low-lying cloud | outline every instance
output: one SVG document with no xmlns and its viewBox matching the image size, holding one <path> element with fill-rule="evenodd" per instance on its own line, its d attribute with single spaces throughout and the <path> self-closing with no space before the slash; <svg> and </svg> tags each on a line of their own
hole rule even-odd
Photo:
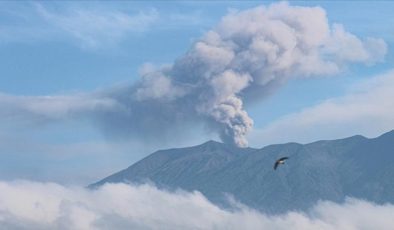
<svg viewBox="0 0 394 230">
<path fill-rule="evenodd" d="M 304 230 L 311 229 L 333 230 L 342 229 L 350 230 L 357 229 L 391 229 L 394 224 L 394 206 L 390 204 L 379 205 L 361 200 L 349 199 L 340 204 L 322 200 L 307 212 L 298 212 L 292 211 L 277 215 L 268 215 L 240 205 L 232 211 L 222 209 L 209 202 L 201 193 L 180 191 L 174 192 L 162 191 L 150 185 L 107 184 L 95 191 L 77 187 L 66 187 L 52 183 L 42 183 L 27 181 L 15 181 L 13 182 L 0 182 L 0 225 L 6 229 L 124 229 L 296 229 Z"/>
<path fill-rule="evenodd" d="M 75 104 L 66 104 L 66 111 L 61 104 L 55 111 L 40 107 L 33 112 L 45 114 L 60 111 L 67 115 L 78 116 L 85 115 L 97 121 L 102 128 L 113 135 L 128 136 L 139 136 L 147 139 L 161 137 L 167 134 L 183 133 L 190 126 L 201 124 L 219 135 L 224 142 L 243 147 L 248 145 L 246 136 L 252 128 L 253 121 L 244 108 L 245 104 L 262 99 L 291 78 L 315 77 L 337 74 L 348 64 L 355 63 L 372 64 L 383 60 L 388 48 L 383 40 L 374 38 L 361 39 L 345 30 L 341 24 L 329 25 L 325 10 L 319 7 L 306 7 L 290 6 L 286 2 L 267 6 L 262 6 L 243 11 L 234 11 L 223 17 L 215 27 L 206 33 L 182 56 L 171 65 L 157 68 L 149 66 L 141 71 L 141 79 L 133 85 L 99 92 L 75 100 Z M 42 100 L 49 107 L 57 103 L 41 97 L 33 100 Z M 115 106 L 100 106 L 102 101 L 109 102 Z M 85 107 L 79 105 L 88 99 Z M 60 101 L 65 97 L 59 97 Z"/>
</svg>

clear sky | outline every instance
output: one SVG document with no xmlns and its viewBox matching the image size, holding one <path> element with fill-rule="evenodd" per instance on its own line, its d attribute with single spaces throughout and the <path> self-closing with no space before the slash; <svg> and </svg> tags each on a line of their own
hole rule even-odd
<svg viewBox="0 0 394 230">
<path fill-rule="evenodd" d="M 261 147 L 270 144 L 294 141 L 305 143 L 321 139 L 334 139 L 358 134 L 373 137 L 394 128 L 394 74 L 393 70 L 394 20 L 394 3 L 390 1 L 292 1 L 284 6 L 279 15 L 269 1 L 118 1 L 105 2 L 83 1 L 36 2 L 32 1 L 0 1 L 0 180 L 27 179 L 58 182 L 68 184 L 88 184 L 126 167 L 150 153 L 159 149 L 199 144 L 210 139 L 225 140 L 233 138 L 234 142 L 244 144 L 244 137 L 251 147 Z M 257 98 L 249 96 L 249 86 L 264 80 L 252 77 L 253 81 L 245 75 L 223 72 L 224 77 L 208 81 L 216 97 L 213 103 L 203 85 L 196 86 L 193 80 L 199 73 L 208 74 L 206 70 L 199 70 L 190 60 L 200 60 L 202 52 L 198 42 L 202 40 L 209 45 L 216 44 L 213 38 L 204 36 L 211 30 L 225 38 L 227 32 L 224 28 L 234 29 L 230 23 L 221 21 L 226 15 L 237 24 L 255 11 L 247 11 L 262 6 L 269 8 L 265 13 L 275 15 L 267 21 L 267 27 L 276 32 L 275 19 L 294 22 L 306 15 L 299 28 L 295 26 L 295 32 L 303 26 L 316 24 L 314 15 L 328 25 L 330 41 L 307 50 L 314 61 L 329 60 L 335 70 L 319 66 L 320 62 L 298 62 L 298 55 L 289 60 L 299 64 L 276 73 L 273 69 L 267 76 L 280 76 L 278 86 L 257 88 L 268 94 Z M 217 110 L 217 100 L 222 104 L 232 104 L 246 126 L 239 127 L 237 122 L 226 123 Z M 200 88 L 186 98 L 185 88 L 180 89 L 180 84 Z M 297 14 L 297 5 L 314 11 Z M 312 37 L 320 37 L 320 24 L 310 28 L 318 30 Z M 195 101 L 199 103 L 191 113 L 188 104 Z M 234 82 L 227 88 L 222 86 L 223 79 Z M 188 74 L 194 77 L 191 81 L 181 80 Z M 243 108 L 237 108 L 238 99 L 243 99 Z M 170 82 L 165 75 L 169 73 L 175 80 Z M 234 63 L 233 69 L 246 71 Z M 179 119 L 171 117 L 171 108 Z M 182 66 L 186 62 L 195 70 Z M 212 48 L 207 54 L 217 55 Z M 157 75 L 149 75 L 153 68 Z M 216 58 L 212 63 L 224 61 Z M 306 35 L 301 40 L 310 41 Z M 235 127 L 231 132 L 227 127 Z M 128 101 L 132 95 L 137 97 Z M 271 32 L 263 35 L 269 37 Z"/>
</svg>

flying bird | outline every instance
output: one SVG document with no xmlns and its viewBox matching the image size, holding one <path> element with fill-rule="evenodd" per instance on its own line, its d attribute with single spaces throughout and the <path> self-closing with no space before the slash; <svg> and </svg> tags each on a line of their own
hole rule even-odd
<svg viewBox="0 0 394 230">
<path fill-rule="evenodd" d="M 274 166 L 274 170 L 276 170 L 276 168 L 280 165 L 278 164 L 283 164 L 286 162 L 284 161 L 288 159 L 288 157 L 283 157 L 279 159 L 275 162 Z"/>
</svg>

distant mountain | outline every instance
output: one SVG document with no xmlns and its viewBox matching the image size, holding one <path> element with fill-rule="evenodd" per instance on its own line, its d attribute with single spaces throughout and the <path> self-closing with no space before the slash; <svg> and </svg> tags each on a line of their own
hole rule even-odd
<svg viewBox="0 0 394 230">
<path fill-rule="evenodd" d="M 370 139 L 360 136 L 355 136 L 343 139 L 326 141 L 319 141 L 304 145 L 295 143 L 272 145 L 260 149 L 246 148 L 239 148 L 212 141 L 192 147 L 157 151 L 133 165 L 90 186 L 95 187 L 107 183 L 122 182 L 143 183 L 149 181 L 154 183 L 158 186 L 170 189 L 198 190 L 216 204 L 225 205 L 224 194 L 230 194 L 243 203 L 256 209 L 270 213 L 276 213 L 298 209 L 305 210 L 311 206 L 319 200 L 329 200 L 340 202 L 347 196 L 370 200 L 379 203 L 389 202 L 394 203 L 394 130 L 376 138 Z M 290 157 L 284 165 L 280 165 L 277 170 L 272 170 L 275 160 L 283 156 Z"/>
</svg>

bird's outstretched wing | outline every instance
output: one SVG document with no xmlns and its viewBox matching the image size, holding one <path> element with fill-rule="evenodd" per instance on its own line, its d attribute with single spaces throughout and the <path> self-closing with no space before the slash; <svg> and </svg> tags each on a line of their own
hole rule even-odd
<svg viewBox="0 0 394 230">
<path fill-rule="evenodd" d="M 277 160 L 274 165 L 274 170 L 276 170 L 277 166 L 278 168 L 279 163 Z"/>
<path fill-rule="evenodd" d="M 277 160 L 280 161 L 281 161 L 289 159 L 289 157 L 283 157 L 279 159 Z"/>
</svg>

